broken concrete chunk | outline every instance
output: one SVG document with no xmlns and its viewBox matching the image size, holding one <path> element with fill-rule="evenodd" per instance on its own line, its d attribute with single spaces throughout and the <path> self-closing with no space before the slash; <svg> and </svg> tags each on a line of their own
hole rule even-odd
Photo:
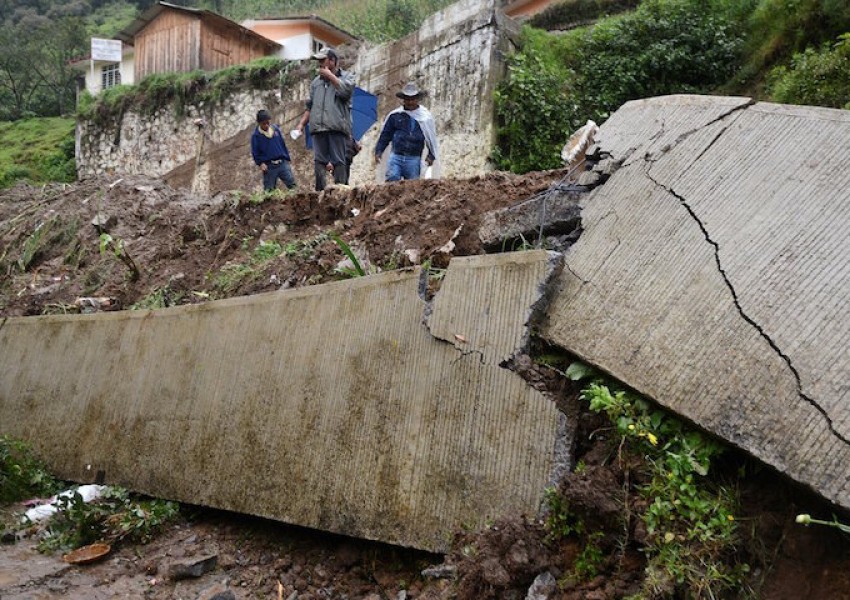
<svg viewBox="0 0 850 600">
<path fill-rule="evenodd" d="M 74 445 L 46 445 L 45 458 L 56 473 L 70 479 L 89 476 L 84 466 L 94 461 L 112 477 L 150 495 L 248 513 L 313 528 L 433 551 L 446 551 L 453 530 L 506 512 L 533 513 L 540 505 L 554 467 L 560 413 L 551 401 L 502 363 L 530 338 L 529 316 L 535 314 L 560 258 L 541 251 L 454 258 L 433 301 L 431 329 L 422 324 L 428 305 L 420 295 L 421 270 L 395 271 L 289 291 L 152 311 L 130 311 L 120 314 L 6 319 L 0 331 L 0 434 L 74 440 Z M 172 577 L 195 576 L 215 563 L 173 567 Z M 44 377 L 45 363 L 51 364 L 51 378 Z M 80 353 L 79 348 L 109 349 Z M 298 352 L 281 352 L 297 344 Z M 115 435 L 100 435 L 114 426 Z"/>
<path fill-rule="evenodd" d="M 672 96 L 629 102 L 607 120 L 596 140 L 603 150 L 626 161 L 585 206 L 581 241 L 564 256 L 567 262 L 540 337 L 576 355 L 699 426 L 746 451 L 844 508 L 850 508 L 850 391 L 847 387 L 850 290 L 848 229 L 850 225 L 850 189 L 837 174 L 849 172 L 850 159 L 844 150 L 850 137 L 850 112 L 831 109 L 755 103 L 745 98 Z"/>
<path fill-rule="evenodd" d="M 208 572 L 212 571 L 217 567 L 218 555 L 210 555 L 191 562 L 172 564 L 169 568 L 168 574 L 169 578 L 175 581 L 192 578 L 197 578 Z"/>
<path fill-rule="evenodd" d="M 542 229 L 543 236 L 571 234 L 579 228 L 581 223 L 581 211 L 580 202 L 587 193 L 578 191 L 564 191 L 553 188 L 520 204 L 486 213 L 482 219 L 478 232 L 479 238 L 487 251 L 510 251 L 523 244 L 536 241 Z"/>
<path fill-rule="evenodd" d="M 580 174 L 577 179 L 577 184 L 582 186 L 591 187 L 595 186 L 600 183 L 602 179 L 602 175 L 594 170 L 585 171 Z"/>
<path fill-rule="evenodd" d="M 597 172 L 606 177 L 611 175 L 621 166 L 622 162 L 621 160 L 616 160 L 612 158 L 605 158 L 593 167 L 593 171 Z"/>
</svg>

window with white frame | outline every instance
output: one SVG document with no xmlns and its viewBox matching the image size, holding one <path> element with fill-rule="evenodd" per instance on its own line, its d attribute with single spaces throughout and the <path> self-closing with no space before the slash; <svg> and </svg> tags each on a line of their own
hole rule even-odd
<svg viewBox="0 0 850 600">
<path fill-rule="evenodd" d="M 321 41 L 314 38 L 312 41 L 312 53 L 316 53 L 322 50 L 326 45 Z"/>
<path fill-rule="evenodd" d="M 121 84 L 120 65 L 121 64 L 116 63 L 103 66 L 101 70 L 101 89 L 105 89 L 116 86 Z"/>
</svg>

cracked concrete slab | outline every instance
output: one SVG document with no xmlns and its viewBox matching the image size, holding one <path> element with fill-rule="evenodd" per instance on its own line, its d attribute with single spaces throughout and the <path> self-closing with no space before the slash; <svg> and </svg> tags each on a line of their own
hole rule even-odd
<svg viewBox="0 0 850 600">
<path fill-rule="evenodd" d="M 163 310 L 8 319 L 0 330 L 0 432 L 28 440 L 62 478 L 89 482 L 102 472 L 106 481 L 155 496 L 262 516 L 304 526 L 434 551 L 446 551 L 453 531 L 511 510 L 534 515 L 542 501 L 544 488 L 561 465 L 565 431 L 553 403 L 500 363 L 527 343 L 528 328 L 547 301 L 547 291 L 560 263 L 547 252 L 527 252 L 453 260 L 426 326 L 419 272 L 393 272 L 321 286 Z"/>
<path fill-rule="evenodd" d="M 632 157 L 602 186 L 594 190 L 583 205 L 583 235 L 568 253 L 544 336 L 720 437 L 745 450 L 841 506 L 850 509 L 850 356 L 847 342 L 850 332 L 850 157 L 845 150 L 850 136 L 850 111 L 765 104 L 738 99 L 671 96 L 628 103 L 603 126 L 598 138 L 600 150 Z"/>
</svg>

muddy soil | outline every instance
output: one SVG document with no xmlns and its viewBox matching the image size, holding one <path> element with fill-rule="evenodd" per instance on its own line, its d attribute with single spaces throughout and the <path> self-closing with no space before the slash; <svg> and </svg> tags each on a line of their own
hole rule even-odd
<svg viewBox="0 0 850 600">
<path fill-rule="evenodd" d="M 161 181 L 137 177 L 35 188 L 24 184 L 0 193 L 0 317 L 161 307 L 316 284 L 347 276 L 338 269 L 353 266 L 331 234 L 337 234 L 355 253 L 364 270 L 372 272 L 425 263 L 440 269 L 454 256 L 484 253 L 476 232 L 484 212 L 528 199 L 564 177 L 562 170 L 518 176 L 499 173 L 463 180 L 410 182 L 263 198 L 236 191 L 207 198 L 170 188 Z M 67 566 L 59 556 L 46 557 L 35 552 L 33 537 L 0 547 L 0 598 L 210 598 L 215 597 L 305 599 L 327 598 L 430 599 L 526 598 L 534 579 L 547 571 L 559 585 L 544 598 L 621 599 L 640 592 L 645 576 L 640 529 L 621 514 L 624 472 L 610 461 L 613 440 L 599 434 L 605 425 L 579 405 L 575 388 L 557 374 L 528 360 L 513 367 L 579 422 L 575 457 L 586 469 L 569 477 L 564 488 L 572 506 L 606 535 L 599 575 L 586 582 L 569 577 L 581 548 L 574 539 L 553 541 L 536 515 L 505 515 L 483 531 L 458 531 L 450 554 L 439 556 L 292 527 L 249 517 L 193 507 L 184 507 L 183 518 L 147 545 L 122 545 L 103 561 L 89 566 Z M 814 599 L 850 598 L 850 541 L 835 530 L 796 525 L 793 517 L 802 511 L 829 520 L 833 509 L 814 496 L 742 456 L 731 455 L 725 469 L 747 469 L 738 519 L 743 540 L 740 559 L 751 566 L 747 587 L 735 597 Z M 170 575 L 171 566 L 215 555 L 216 566 L 196 579 L 177 579 Z M 447 579 L 423 574 L 423 568 L 440 567 Z"/>
<path fill-rule="evenodd" d="M 24 316 L 80 310 L 78 298 L 110 298 L 109 309 L 128 308 L 156 294 L 166 305 L 201 302 L 205 300 L 319 283 L 345 277 L 334 269 L 346 258 L 340 246 L 328 235 L 334 232 L 353 249 L 365 271 L 399 268 L 431 259 L 434 266 L 445 266 L 451 256 L 483 253 L 476 233 L 482 213 L 528 198 L 564 176 L 560 171 L 517 176 L 500 173 L 457 181 L 426 180 L 356 188 L 333 188 L 321 193 L 299 193 L 266 200 L 236 190 L 205 199 L 170 188 L 161 181 L 130 177 L 117 180 L 92 180 L 73 185 L 36 188 L 22 185 L 0 193 L 0 316 Z M 261 242 L 280 244 L 283 251 L 275 258 L 259 261 Z M 437 252 L 453 239 L 452 252 Z M 103 245 L 101 235 L 108 234 L 113 241 Z M 138 273 L 125 261 L 128 256 Z M 91 224 L 99 216 L 101 226 Z"/>
</svg>

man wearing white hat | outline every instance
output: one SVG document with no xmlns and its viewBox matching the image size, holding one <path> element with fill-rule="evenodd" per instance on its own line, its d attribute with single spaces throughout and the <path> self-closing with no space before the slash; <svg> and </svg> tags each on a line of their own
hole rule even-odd
<svg viewBox="0 0 850 600">
<path fill-rule="evenodd" d="M 395 95 L 402 100 L 402 106 L 392 111 L 385 120 L 375 150 L 375 165 L 381 163 L 383 154 L 389 145 L 392 149 L 386 162 L 386 181 L 394 181 L 419 179 L 422 169 L 422 152 L 427 149 L 427 154 L 424 161 L 427 166 L 433 165 L 439 156 L 439 147 L 436 135 L 435 121 L 429 110 L 418 103 L 425 94 L 412 82 L 407 84 Z"/>
</svg>

